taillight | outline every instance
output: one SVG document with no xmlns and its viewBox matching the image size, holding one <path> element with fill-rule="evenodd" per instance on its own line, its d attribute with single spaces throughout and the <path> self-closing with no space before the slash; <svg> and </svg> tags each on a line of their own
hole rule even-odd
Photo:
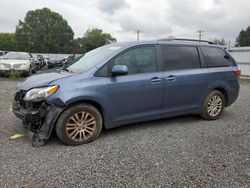
<svg viewBox="0 0 250 188">
<path fill-rule="evenodd" d="M 239 77 L 241 75 L 241 71 L 242 70 L 238 69 L 234 71 L 235 76 Z"/>
</svg>

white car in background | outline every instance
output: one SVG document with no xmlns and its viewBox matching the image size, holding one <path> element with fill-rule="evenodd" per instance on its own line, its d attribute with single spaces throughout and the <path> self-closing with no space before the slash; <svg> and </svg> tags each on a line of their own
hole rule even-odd
<svg viewBox="0 0 250 188">
<path fill-rule="evenodd" d="M 20 72 L 20 74 L 27 76 L 31 75 L 31 74 L 36 72 L 36 68 L 34 59 L 30 53 L 24 52 L 10 52 L 5 55 L 1 57 L 0 58 L 0 74 L 3 75 L 8 75 L 11 70 L 15 70 Z"/>
</svg>

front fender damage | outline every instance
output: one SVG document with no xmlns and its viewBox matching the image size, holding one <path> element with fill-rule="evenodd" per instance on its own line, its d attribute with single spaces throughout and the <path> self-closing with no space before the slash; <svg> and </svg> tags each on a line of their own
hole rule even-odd
<svg viewBox="0 0 250 188">
<path fill-rule="evenodd" d="M 49 104 L 45 101 L 39 102 L 31 102 L 15 100 L 13 103 L 13 112 L 18 118 L 22 119 L 26 130 L 28 131 L 28 133 L 32 135 L 32 144 L 34 147 L 38 147 L 43 145 L 45 144 L 45 140 L 49 139 L 50 136 L 55 124 L 57 120 L 57 119 L 64 109 L 65 108 Z"/>
</svg>

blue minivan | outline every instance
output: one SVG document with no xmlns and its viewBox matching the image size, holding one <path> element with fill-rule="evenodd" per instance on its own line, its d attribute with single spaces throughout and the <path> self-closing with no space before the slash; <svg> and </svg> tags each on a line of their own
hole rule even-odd
<svg viewBox="0 0 250 188">
<path fill-rule="evenodd" d="M 197 114 L 208 120 L 214 120 L 220 117 L 224 108 L 229 106 L 237 99 L 239 91 L 239 80 L 240 72 L 235 61 L 224 48 L 207 41 L 198 41 L 179 39 L 168 39 L 164 40 L 137 42 L 116 43 L 103 46 L 88 52 L 76 62 L 66 65 L 60 72 L 39 74 L 28 78 L 18 85 L 13 104 L 13 113 L 22 120 L 24 125 L 32 134 L 33 146 L 37 147 L 43 145 L 45 140 L 49 138 L 54 128 L 58 137 L 64 144 L 73 145 L 80 145 L 95 140 L 100 134 L 103 127 L 107 129 L 127 124 L 187 114 Z"/>
</svg>

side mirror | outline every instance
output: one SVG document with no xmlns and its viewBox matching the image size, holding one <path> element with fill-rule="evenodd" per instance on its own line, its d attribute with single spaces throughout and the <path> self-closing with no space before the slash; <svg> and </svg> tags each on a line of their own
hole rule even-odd
<svg viewBox="0 0 250 188">
<path fill-rule="evenodd" d="M 128 67 L 125 65 L 114 65 L 111 72 L 112 74 L 112 76 L 120 76 L 128 74 Z"/>
<path fill-rule="evenodd" d="M 29 60 L 31 60 L 31 61 L 35 59 L 32 57 L 30 57 Z"/>
</svg>

